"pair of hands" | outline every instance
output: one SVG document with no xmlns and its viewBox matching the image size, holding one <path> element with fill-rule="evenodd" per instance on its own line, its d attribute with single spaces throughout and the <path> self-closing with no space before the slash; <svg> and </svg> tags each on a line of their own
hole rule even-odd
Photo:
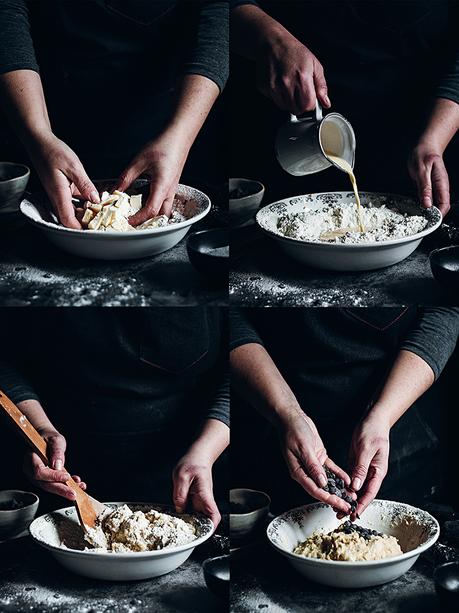
<svg viewBox="0 0 459 613">
<path fill-rule="evenodd" d="M 296 115 L 301 115 L 306 112 L 314 110 L 317 99 L 323 107 L 327 109 L 331 106 L 323 67 L 315 55 L 291 34 L 284 30 L 282 36 L 277 36 L 263 46 L 257 57 L 257 80 L 260 91 L 269 98 L 280 108 Z M 408 162 L 408 171 L 417 188 L 418 196 L 422 206 L 428 208 L 435 204 L 444 216 L 450 210 L 450 191 L 448 174 L 443 159 L 443 151 L 430 137 L 422 139 L 411 153 Z"/>
<path fill-rule="evenodd" d="M 195 511 L 204 514 L 212 520 L 216 528 L 219 524 L 221 517 L 213 496 L 212 465 L 205 456 L 196 449 L 185 454 L 178 462 L 173 472 L 173 502 L 178 513 L 183 513 L 188 505 Z M 24 458 L 24 472 L 34 485 L 50 493 L 61 496 L 72 501 L 76 499 L 73 491 L 65 484 L 71 475 L 64 470 L 65 462 L 66 440 L 57 430 L 40 430 L 40 434 L 46 440 L 50 466 L 46 466 L 37 454 L 29 451 Z M 77 475 L 72 475 L 73 479 L 77 482 L 82 490 L 86 490 L 87 484 Z"/>
<path fill-rule="evenodd" d="M 100 201 L 98 192 L 75 152 L 50 131 L 35 137 L 29 148 L 30 156 L 44 188 L 52 204 L 54 211 L 62 224 L 70 228 L 81 229 L 81 225 L 75 214 L 72 197 L 79 197 L 96 203 Z M 147 144 L 144 148 L 121 174 L 116 185 L 117 190 L 125 191 L 142 173 L 150 177 L 151 181 L 149 196 L 141 210 L 129 219 L 131 225 L 136 226 L 153 217 L 160 214 L 170 215 L 178 182 L 189 151 L 172 131 L 165 130 L 158 138 Z"/>
<path fill-rule="evenodd" d="M 381 419 L 372 417 L 371 413 L 356 427 L 352 437 L 349 456 L 350 470 L 349 474 L 334 463 L 328 456 L 324 445 L 313 421 L 304 414 L 299 412 L 283 421 L 280 432 L 282 449 L 291 477 L 301 485 L 312 497 L 333 507 L 339 518 L 349 514 L 350 506 L 343 500 L 321 489 L 327 482 L 324 466 L 330 469 L 342 479 L 353 494 L 354 500 L 358 495 L 358 504 L 355 512 L 360 516 L 376 496 L 387 472 L 389 453 L 389 438 L 390 426 Z"/>
</svg>

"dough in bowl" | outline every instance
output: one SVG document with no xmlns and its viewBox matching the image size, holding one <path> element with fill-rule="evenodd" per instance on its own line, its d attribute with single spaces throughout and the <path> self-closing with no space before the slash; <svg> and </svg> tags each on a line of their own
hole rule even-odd
<svg viewBox="0 0 459 613">
<path fill-rule="evenodd" d="M 298 544 L 292 553 L 307 557 L 337 561 L 361 561 L 378 560 L 399 555 L 403 553 L 397 540 L 394 536 L 384 535 L 374 530 L 366 529 L 346 521 L 333 531 L 328 533 L 316 532 L 305 541 Z"/>
<path fill-rule="evenodd" d="M 186 544 L 197 538 L 194 526 L 180 518 L 151 509 L 147 512 L 131 510 L 128 505 L 124 505 L 98 518 L 96 528 L 90 530 L 85 534 L 85 538 L 95 549 L 114 552 L 137 552 L 157 550 Z"/>
</svg>

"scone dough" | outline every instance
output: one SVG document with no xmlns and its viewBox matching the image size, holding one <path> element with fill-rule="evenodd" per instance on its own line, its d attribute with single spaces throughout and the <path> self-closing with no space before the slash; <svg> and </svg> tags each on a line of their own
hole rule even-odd
<svg viewBox="0 0 459 613">
<path fill-rule="evenodd" d="M 99 520 L 95 529 L 91 529 L 85 537 L 95 548 L 115 552 L 137 552 L 155 550 L 187 544 L 196 538 L 195 528 L 189 523 L 181 519 L 152 509 L 146 512 L 131 510 L 128 505 L 123 505 L 116 510 L 105 515 Z"/>
<path fill-rule="evenodd" d="M 327 560 L 342 561 L 359 561 L 378 560 L 399 555 L 403 553 L 396 538 L 388 535 L 372 535 L 367 538 L 362 537 L 358 532 L 347 533 L 339 529 L 328 533 L 315 533 L 305 541 L 298 544 L 294 550 L 293 553 L 303 556 Z"/>
</svg>

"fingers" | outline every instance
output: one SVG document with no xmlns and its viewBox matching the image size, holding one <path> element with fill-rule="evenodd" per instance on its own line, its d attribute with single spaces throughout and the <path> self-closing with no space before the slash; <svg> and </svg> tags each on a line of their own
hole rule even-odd
<svg viewBox="0 0 459 613">
<path fill-rule="evenodd" d="M 140 211 L 131 217 L 129 219 L 129 223 L 134 227 L 158 215 L 164 204 L 168 210 L 172 208 L 172 203 L 169 202 L 171 198 L 173 203 L 173 195 L 171 196 L 169 187 L 151 180 L 149 195 L 144 205 Z"/>
<path fill-rule="evenodd" d="M 191 484 L 192 476 L 189 472 L 179 469 L 178 471 L 174 471 L 173 476 L 173 503 L 177 513 L 183 513 L 187 505 L 190 486 Z"/>
<path fill-rule="evenodd" d="M 81 480 L 81 478 L 77 475 L 72 475 L 72 479 L 77 483 L 82 490 L 86 490 L 87 488 L 87 484 Z"/>
<path fill-rule="evenodd" d="M 359 499 L 356 511 L 357 514 L 361 515 L 376 496 L 381 486 L 383 480 L 387 472 L 387 461 L 386 465 L 377 463 L 370 466 L 369 470 L 364 495 Z"/>
<path fill-rule="evenodd" d="M 351 472 L 352 477 L 351 480 L 351 486 L 354 491 L 358 492 L 365 482 L 370 464 L 374 457 L 376 450 L 372 445 L 361 444 L 356 450 L 353 468 Z"/>
<path fill-rule="evenodd" d="M 195 510 L 202 513 L 211 519 L 216 529 L 221 520 L 221 515 L 212 494 L 211 488 L 205 491 L 201 491 L 194 493 L 192 491 L 192 496 L 193 500 L 192 503 Z"/>
<path fill-rule="evenodd" d="M 328 89 L 323 69 L 320 64 L 316 64 L 313 77 L 314 83 L 315 92 L 318 100 L 321 105 L 326 108 L 330 108 L 331 104 L 330 100 L 328 96 Z"/>
<path fill-rule="evenodd" d="M 47 454 L 49 462 L 49 466 L 57 471 L 62 471 L 65 464 L 65 458 L 66 442 L 63 436 L 56 435 L 46 438 L 47 446 Z"/>
<path fill-rule="evenodd" d="M 293 100 L 292 100 L 294 112 L 297 115 L 302 115 L 303 113 L 313 111 L 316 106 L 316 92 L 314 86 L 313 76 L 309 74 L 301 76 L 293 93 Z"/>
<path fill-rule="evenodd" d="M 76 218 L 75 211 L 72 201 L 72 195 L 69 180 L 60 170 L 53 170 L 52 175 L 53 179 L 51 183 L 45 186 L 53 207 L 61 223 L 68 228 L 81 229 L 81 225 Z"/>
<path fill-rule="evenodd" d="M 55 470 L 46 466 L 38 455 L 34 453 L 27 453 L 24 460 L 24 471 L 33 484 L 47 492 L 61 496 L 69 500 L 74 500 L 75 496 L 73 492 L 65 483 L 71 477 L 68 473 L 62 470 Z"/>
<path fill-rule="evenodd" d="M 296 457 L 288 450 L 285 455 L 291 478 L 298 482 L 309 494 L 318 500 L 327 504 L 339 511 L 341 511 L 347 515 L 350 511 L 350 505 L 335 495 L 330 494 L 317 485 L 312 478 L 308 476 Z"/>
<path fill-rule="evenodd" d="M 74 184 L 77 192 L 79 193 L 84 200 L 89 200 L 95 203 L 99 203 L 100 201 L 99 193 L 93 183 L 89 178 L 81 162 L 77 159 L 68 171 L 68 175 Z"/>
<path fill-rule="evenodd" d="M 119 191 L 126 191 L 145 169 L 145 164 L 139 160 L 135 159 L 120 175 L 117 182 L 116 187 Z"/>
<path fill-rule="evenodd" d="M 443 160 L 440 158 L 435 160 L 432 166 L 431 179 L 433 194 L 433 202 L 440 210 L 444 217 L 450 209 L 450 190 L 448 173 L 444 164 Z"/>
<path fill-rule="evenodd" d="M 57 470 L 50 468 L 44 464 L 40 457 L 33 452 L 30 456 L 31 468 L 32 471 L 31 476 L 34 480 L 52 483 L 65 483 L 71 476 L 64 470 Z"/>
</svg>

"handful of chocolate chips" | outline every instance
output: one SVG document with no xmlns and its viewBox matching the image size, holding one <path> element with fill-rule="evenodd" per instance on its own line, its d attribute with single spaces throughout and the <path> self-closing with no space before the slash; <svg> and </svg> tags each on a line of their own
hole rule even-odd
<svg viewBox="0 0 459 613">
<path fill-rule="evenodd" d="M 346 502 L 348 502 L 351 508 L 351 513 L 355 513 L 357 506 L 357 500 L 355 500 L 349 495 L 345 485 L 344 480 L 339 477 L 328 468 L 324 467 L 326 472 L 327 480 L 327 485 L 323 488 L 325 491 L 342 499 Z"/>
</svg>

